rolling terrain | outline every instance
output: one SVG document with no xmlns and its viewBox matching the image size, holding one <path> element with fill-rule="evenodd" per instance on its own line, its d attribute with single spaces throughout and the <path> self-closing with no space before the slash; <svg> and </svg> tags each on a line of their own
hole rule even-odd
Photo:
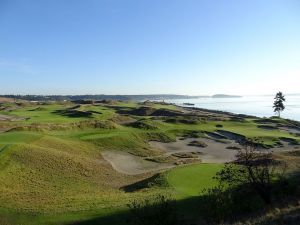
<svg viewBox="0 0 300 225">
<path fill-rule="evenodd" d="M 107 101 L 75 103 L 69 102 L 45 102 L 7 101 L 0 103 L 0 224 L 88 224 L 96 221 L 100 224 L 121 224 L 126 220 L 127 204 L 134 199 L 142 199 L 159 194 L 166 194 L 183 201 L 197 195 L 204 189 L 215 185 L 213 175 L 222 168 L 223 164 L 234 159 L 234 151 L 242 147 L 247 138 L 260 138 L 260 148 L 273 150 L 278 156 L 290 161 L 291 171 L 297 169 L 298 155 L 290 156 L 284 155 L 289 151 L 298 152 L 300 141 L 300 122 L 275 118 L 261 118 L 215 111 L 191 109 L 164 103 L 121 101 L 111 100 Z"/>
</svg>

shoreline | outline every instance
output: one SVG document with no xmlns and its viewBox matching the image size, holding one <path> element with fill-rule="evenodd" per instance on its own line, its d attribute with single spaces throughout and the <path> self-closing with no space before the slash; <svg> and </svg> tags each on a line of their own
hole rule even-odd
<svg viewBox="0 0 300 225">
<path fill-rule="evenodd" d="M 185 105 L 182 103 L 164 102 L 162 103 L 167 104 L 174 105 L 181 108 L 182 108 L 186 110 L 192 110 L 206 112 L 218 114 L 221 114 L 231 116 L 236 116 L 246 118 L 260 119 L 277 117 L 276 115 L 270 116 L 258 116 L 245 113 L 237 113 L 229 111 L 224 110 L 212 109 L 204 108 L 195 106 L 194 102 L 193 105 L 194 106 L 189 106 Z M 280 117 L 280 118 L 291 121 L 298 122 L 300 123 L 300 119 L 291 119 L 293 118 Z M 158 102 L 156 103 L 160 103 L 162 102 Z"/>
</svg>

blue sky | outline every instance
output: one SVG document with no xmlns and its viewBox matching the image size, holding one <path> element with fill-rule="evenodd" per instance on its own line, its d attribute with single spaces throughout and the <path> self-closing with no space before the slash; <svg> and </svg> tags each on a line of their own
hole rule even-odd
<svg viewBox="0 0 300 225">
<path fill-rule="evenodd" d="M 206 0 L 64 0 L 0 0 L 0 94 L 118 94 L 138 94 L 167 93 L 196 95 L 220 93 L 237 94 L 271 94 L 279 90 L 288 93 L 300 93 L 300 0 L 251 0 L 247 1 L 237 0 Z"/>
</svg>

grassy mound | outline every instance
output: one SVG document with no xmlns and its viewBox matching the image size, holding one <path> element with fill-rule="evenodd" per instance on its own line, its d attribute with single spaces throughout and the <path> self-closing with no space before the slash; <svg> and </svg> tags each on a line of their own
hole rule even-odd
<svg viewBox="0 0 300 225">
<path fill-rule="evenodd" d="M 158 124 L 150 120 L 138 120 L 140 121 L 136 121 L 128 124 L 126 125 L 128 126 L 141 129 L 148 130 L 154 130 L 158 129 Z"/>
<path fill-rule="evenodd" d="M 62 130 L 64 131 L 78 129 L 86 129 L 90 128 L 99 129 L 115 129 L 117 128 L 117 124 L 116 124 L 112 121 L 108 120 L 104 121 L 90 120 L 86 121 L 82 121 L 74 123 L 62 124 L 54 124 L 48 123 L 50 124 L 44 123 L 35 123 L 28 125 L 20 125 L 11 129 L 10 131 L 39 131 L 37 132 L 46 131 L 51 131 Z"/>
<path fill-rule="evenodd" d="M 125 114 L 124 113 L 132 115 L 141 116 L 149 116 L 153 114 L 156 110 L 155 108 L 149 107 L 142 107 L 138 108 L 126 111 L 120 111 L 121 114 Z"/>
<path fill-rule="evenodd" d="M 61 110 L 57 110 L 52 113 L 54 113 L 59 115 L 68 117 L 73 118 L 73 117 L 76 118 L 80 117 L 91 118 L 93 115 L 93 113 L 89 112 L 76 110 L 72 109 L 65 109 Z"/>
<path fill-rule="evenodd" d="M 172 109 L 162 108 L 156 108 L 152 107 L 142 106 L 143 107 L 136 108 L 129 110 L 119 110 L 118 112 L 122 114 L 126 114 L 140 116 L 178 116 L 182 115 L 182 113 L 178 111 Z"/>
<path fill-rule="evenodd" d="M 148 188 L 155 187 L 167 187 L 168 185 L 165 178 L 163 174 L 156 174 L 154 175 L 141 181 L 122 187 L 123 190 L 127 192 L 132 192 L 137 191 Z"/>
<path fill-rule="evenodd" d="M 77 141 L 45 136 L 33 139 L 31 137 L 27 139 L 28 143 L 13 144 L 0 153 L 0 200 L 1 204 L 0 209 L 0 218 L 10 217 L 14 219 L 17 212 L 24 215 L 37 214 L 65 214 L 66 216 L 70 213 L 84 210 L 85 211 L 101 210 L 101 208 L 118 208 L 121 200 L 124 206 L 129 197 L 122 192 L 118 191 L 119 188 L 139 181 L 142 177 L 134 176 L 125 176 L 114 171 L 108 163 L 101 158 L 99 150 L 94 146 L 88 143 Z M 45 224 L 36 220 L 28 220 L 21 216 L 12 224 Z M 3 215 L 1 213 L 8 210 L 10 212 Z"/>
<path fill-rule="evenodd" d="M 162 152 L 150 146 L 149 141 L 169 142 L 176 141 L 176 137 L 192 138 L 207 137 L 215 140 L 261 137 L 266 144 L 272 145 L 277 144 L 281 141 L 291 143 L 295 140 L 299 143 L 300 139 L 293 134 L 280 130 L 263 129 L 257 125 L 265 124 L 273 126 L 273 121 L 279 120 L 278 124 L 287 126 L 292 123 L 285 120 L 271 119 L 272 123 L 256 123 L 253 118 L 245 118 L 245 122 L 231 121 L 219 114 L 215 113 L 213 121 L 209 119 L 211 113 L 207 112 L 196 116 L 182 114 L 175 105 L 160 104 L 154 103 L 143 105 L 133 102 L 114 101 L 105 103 L 89 104 L 58 103 L 36 104 L 32 103 L 15 105 L 11 103 L 6 103 L 1 114 L 17 118 L 30 118 L 23 121 L 0 121 L 0 144 L 0 224 L 65 224 L 91 218 L 96 215 L 106 216 L 125 209 L 129 199 L 144 199 L 147 195 L 176 192 L 178 198 L 186 198 L 197 195 L 205 188 L 210 187 L 215 184 L 212 178 L 222 165 L 212 164 L 203 164 L 179 167 L 168 172 L 161 177 L 169 184 L 163 187 L 157 184 L 154 178 L 144 181 L 154 174 L 148 174 L 133 176 L 123 175 L 113 170 L 112 166 L 101 157 L 101 151 L 118 150 L 146 157 L 157 162 L 165 162 L 194 163 L 198 155 L 191 153 L 174 154 L 167 157 L 161 157 Z M 296 152 L 291 155 L 285 156 L 292 162 L 300 158 Z M 124 223 L 112 216 L 113 221 L 118 225 Z M 295 168 L 300 166 L 298 162 L 293 164 Z M 13 126 L 14 130 L 6 131 Z M 128 187 L 128 192 L 122 187 Z M 114 224 L 109 222 L 100 224 Z M 202 119 L 208 118 L 205 123 Z"/>
<path fill-rule="evenodd" d="M 195 117 L 178 117 L 174 118 L 169 118 L 165 120 L 165 122 L 170 123 L 176 123 L 189 124 L 196 125 L 200 123 L 200 122 L 199 118 Z"/>
<path fill-rule="evenodd" d="M 192 146 L 201 147 L 202 148 L 207 147 L 207 144 L 205 142 L 201 141 L 193 141 L 191 142 L 187 145 Z"/>
</svg>

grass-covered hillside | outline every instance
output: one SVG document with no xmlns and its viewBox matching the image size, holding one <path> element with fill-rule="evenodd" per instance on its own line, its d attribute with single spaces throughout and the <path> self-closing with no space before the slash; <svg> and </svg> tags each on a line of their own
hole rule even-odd
<svg viewBox="0 0 300 225">
<path fill-rule="evenodd" d="M 202 190 L 215 185 L 214 175 L 232 155 L 227 155 L 227 150 L 234 154 L 233 148 L 240 148 L 247 138 L 259 138 L 262 148 L 274 149 L 274 151 L 289 150 L 297 152 L 300 141 L 299 131 L 300 127 L 299 122 L 275 118 L 268 119 L 218 112 L 183 108 L 164 103 L 108 101 L 85 104 L 77 104 L 69 102 L 49 102 L 37 103 L 23 101 L 18 103 L 6 101 L 0 104 L 0 224 L 79 224 L 83 223 L 106 224 L 122 224 L 127 221 L 128 203 L 135 199 L 142 199 L 159 194 L 165 194 L 181 201 L 200 195 Z M 297 169 L 297 164 L 293 163 L 298 155 L 288 156 L 284 155 L 285 159 L 290 160 L 293 170 Z M 224 149 L 219 154 L 219 148 Z"/>
</svg>

